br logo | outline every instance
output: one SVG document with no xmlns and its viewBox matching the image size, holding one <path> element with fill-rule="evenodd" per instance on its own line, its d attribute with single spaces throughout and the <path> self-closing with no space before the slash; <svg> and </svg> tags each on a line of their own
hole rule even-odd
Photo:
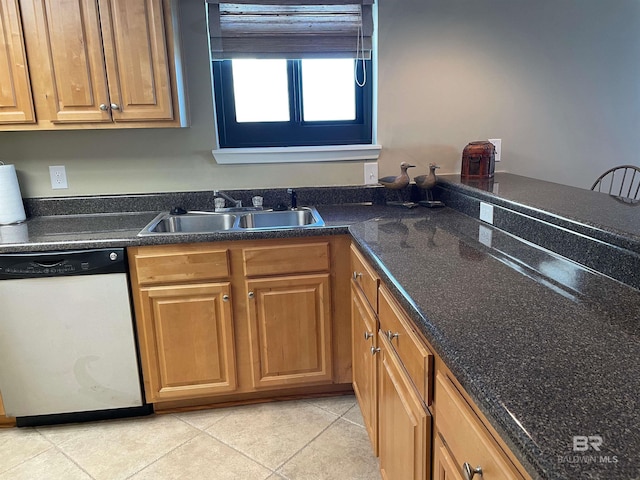
<svg viewBox="0 0 640 480">
<path fill-rule="evenodd" d="M 588 451 L 590 448 L 596 451 L 600 451 L 600 448 L 603 443 L 603 438 L 597 434 L 592 436 L 573 436 L 573 451 Z"/>
</svg>

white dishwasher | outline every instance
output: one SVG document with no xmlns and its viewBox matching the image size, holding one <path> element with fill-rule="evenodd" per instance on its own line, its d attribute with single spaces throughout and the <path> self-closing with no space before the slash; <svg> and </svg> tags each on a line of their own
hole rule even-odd
<svg viewBox="0 0 640 480">
<path fill-rule="evenodd" d="M 150 414 L 153 407 L 144 404 L 132 317 L 129 286 L 126 271 L 125 250 L 120 248 L 91 250 L 0 255 L 0 390 L 7 415 L 16 417 L 18 426 L 27 426 Z"/>
</svg>

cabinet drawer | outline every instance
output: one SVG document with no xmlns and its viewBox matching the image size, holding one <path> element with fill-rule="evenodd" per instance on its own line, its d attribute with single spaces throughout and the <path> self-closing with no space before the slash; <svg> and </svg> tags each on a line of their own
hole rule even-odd
<svg viewBox="0 0 640 480">
<path fill-rule="evenodd" d="M 409 376 L 420 394 L 426 405 L 430 405 L 432 400 L 433 355 L 424 345 L 410 327 L 410 321 L 388 291 L 384 288 L 380 288 L 379 307 L 379 315 L 380 329 L 388 338 L 392 347 L 402 362 Z"/>
<path fill-rule="evenodd" d="M 362 291 L 367 301 L 375 312 L 378 313 L 378 292 L 379 278 L 371 268 L 361 254 L 354 245 L 351 245 L 351 266 L 353 283 Z"/>
<path fill-rule="evenodd" d="M 133 263 L 138 283 L 142 285 L 163 284 L 162 283 L 208 280 L 228 277 L 230 272 L 227 249 L 211 249 L 200 247 L 192 250 L 186 246 L 181 246 L 181 250 L 177 251 L 157 249 L 139 249 L 133 255 Z"/>
<path fill-rule="evenodd" d="M 330 271 L 330 255 L 328 241 L 319 243 L 295 244 L 261 247 L 243 248 L 244 272 L 246 276 L 256 276 L 313 272 Z"/>
<path fill-rule="evenodd" d="M 499 479 L 511 480 L 524 478 L 510 461 L 475 413 L 450 380 L 443 374 L 439 372 L 436 378 L 435 392 L 436 428 L 443 437 L 454 458 L 454 462 L 460 471 L 466 461 L 473 468 L 480 466 L 483 472 L 483 478 L 494 480 Z"/>
</svg>

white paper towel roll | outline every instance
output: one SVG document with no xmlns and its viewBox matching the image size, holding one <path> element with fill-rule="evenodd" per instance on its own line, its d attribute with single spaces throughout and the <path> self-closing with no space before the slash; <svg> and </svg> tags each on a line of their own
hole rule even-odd
<svg viewBox="0 0 640 480">
<path fill-rule="evenodd" d="M 25 220 L 26 216 L 14 165 L 6 165 L 0 164 L 0 224 L 6 225 L 20 222 Z"/>
</svg>

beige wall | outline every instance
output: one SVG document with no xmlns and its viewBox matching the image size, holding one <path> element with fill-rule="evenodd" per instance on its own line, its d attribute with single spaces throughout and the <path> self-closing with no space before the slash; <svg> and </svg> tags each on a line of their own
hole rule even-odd
<svg viewBox="0 0 640 480">
<path fill-rule="evenodd" d="M 378 142 L 384 146 L 380 161 L 380 176 L 395 173 L 402 159 L 419 165 L 412 173 L 425 173 L 429 161 L 441 164 L 443 174 L 459 171 L 460 153 L 469 140 L 503 138 L 503 160 L 498 169 L 583 187 L 608 166 L 621 163 L 639 163 L 634 156 L 635 139 L 640 126 L 640 35 L 640 3 L 635 0 L 392 0 L 379 0 L 379 81 Z M 204 9 L 202 0 L 181 0 L 183 33 L 192 126 L 186 129 L 56 132 L 0 132 L 0 161 L 16 164 L 24 197 L 271 187 L 362 184 L 362 162 L 236 166 L 217 165 L 209 152 L 215 144 Z M 52 191 L 49 184 L 48 165 L 66 165 L 70 189 Z"/>
</svg>

